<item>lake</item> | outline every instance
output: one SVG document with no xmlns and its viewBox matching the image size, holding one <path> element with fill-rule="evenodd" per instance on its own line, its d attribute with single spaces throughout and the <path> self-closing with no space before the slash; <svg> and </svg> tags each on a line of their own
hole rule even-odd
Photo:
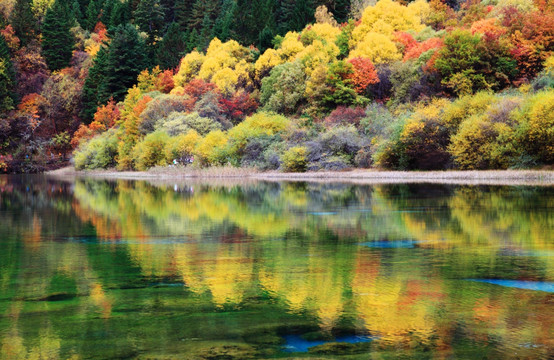
<svg viewBox="0 0 554 360">
<path fill-rule="evenodd" d="M 550 359 L 554 357 L 554 187 L 441 185 L 431 184 L 358 185 L 335 183 L 228 181 L 171 181 L 159 182 L 82 179 L 56 180 L 42 176 L 1 176 L 0 181 L 0 359 L 267 359 L 271 358 L 388 359 Z"/>
</svg>

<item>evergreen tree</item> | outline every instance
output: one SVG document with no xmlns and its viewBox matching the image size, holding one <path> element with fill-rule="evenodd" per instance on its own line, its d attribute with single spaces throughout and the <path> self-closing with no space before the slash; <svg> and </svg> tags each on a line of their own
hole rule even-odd
<svg viewBox="0 0 554 360">
<path fill-rule="evenodd" d="M 272 46 L 272 41 L 275 35 L 273 30 L 268 26 L 267 26 L 260 32 L 258 40 L 258 49 L 259 49 L 262 54 L 264 51 Z"/>
<path fill-rule="evenodd" d="M 331 9 L 331 13 L 332 12 L 337 22 L 341 24 L 347 22 L 348 20 L 349 15 L 350 11 L 350 0 L 336 0 L 334 1 L 334 5 Z"/>
<path fill-rule="evenodd" d="M 281 26 L 285 26 L 285 31 L 299 31 L 303 29 L 305 25 L 314 21 L 315 7 L 312 0 L 281 0 L 280 18 Z"/>
<path fill-rule="evenodd" d="M 130 24 L 118 25 L 115 30 L 108 48 L 105 67 L 102 80 L 99 85 L 98 94 L 98 100 L 100 104 L 105 104 L 112 96 L 117 102 L 123 99 L 128 89 L 136 83 L 138 74 L 149 66 L 144 51 L 145 44 L 140 38 L 134 26 Z"/>
<path fill-rule="evenodd" d="M 129 22 L 131 18 L 131 9 L 129 1 L 116 1 L 113 8 L 110 18 L 109 24 L 104 24 L 110 29 L 115 28 L 118 26 Z"/>
<path fill-rule="evenodd" d="M 100 21 L 107 27 L 110 25 L 112 13 L 113 13 L 116 3 L 120 1 L 118 0 L 105 0 L 103 7 L 102 6 Z"/>
<path fill-rule="evenodd" d="M 236 12 L 236 0 L 224 0 L 223 3 L 222 8 L 215 22 L 214 27 L 213 35 L 218 38 L 222 41 L 228 41 L 231 37 L 231 28 L 233 24 L 238 19 L 234 18 Z"/>
<path fill-rule="evenodd" d="M 183 31 L 189 30 L 189 26 L 192 14 L 193 7 L 196 0 L 177 0 L 174 10 L 175 14 L 175 20 L 180 26 Z"/>
<path fill-rule="evenodd" d="M 82 26 L 83 22 L 83 17 L 80 5 L 78 1 L 79 0 L 74 0 L 71 7 L 72 15 L 73 17 L 77 23 L 78 24 Z"/>
<path fill-rule="evenodd" d="M 30 40 L 36 36 L 37 30 L 37 23 L 32 11 L 31 6 L 31 0 L 17 0 L 13 9 L 10 22 L 14 29 L 16 34 L 22 42 L 22 45 L 26 45 Z"/>
<path fill-rule="evenodd" d="M 10 51 L 3 35 L 0 34 L 0 106 L 0 115 L 12 109 L 16 103 L 15 82 L 15 73 L 10 55 Z"/>
<path fill-rule="evenodd" d="M 88 6 L 86 11 L 86 15 L 85 28 L 90 31 L 92 31 L 93 30 L 100 19 L 100 15 L 103 3 L 103 1 L 101 0 L 90 0 L 90 2 Z"/>
<path fill-rule="evenodd" d="M 9 111 L 13 109 L 15 104 L 13 97 L 14 80 L 10 73 L 9 69 L 10 65 L 5 59 L 0 59 L 0 115 L 2 115 Z"/>
<path fill-rule="evenodd" d="M 70 15 L 70 8 L 61 0 L 56 0 L 53 5 L 47 10 L 43 26 L 43 32 L 42 53 L 47 64 L 50 70 L 54 71 L 64 68 L 68 66 L 72 56 L 72 52 L 74 44 L 74 38 L 70 31 L 73 24 L 73 19 Z"/>
<path fill-rule="evenodd" d="M 164 12 L 159 0 L 141 0 L 134 14 L 135 23 L 139 29 L 147 34 L 147 53 L 149 59 L 154 60 L 156 53 L 155 45 L 157 39 L 160 35 L 164 22 Z"/>
<path fill-rule="evenodd" d="M 186 34 L 181 31 L 179 24 L 175 22 L 171 23 L 158 48 L 157 55 L 157 64 L 159 64 L 162 69 L 173 69 L 177 67 L 186 50 Z"/>
<path fill-rule="evenodd" d="M 203 50 L 207 48 L 211 39 L 213 38 L 213 23 L 208 14 L 206 14 L 202 23 L 201 31 L 198 42 L 197 41 L 197 46 L 199 50 Z"/>
<path fill-rule="evenodd" d="M 188 39 L 186 43 L 186 52 L 190 52 L 199 47 L 198 45 L 200 42 L 200 37 L 196 29 L 193 28 L 189 33 L 188 35 Z"/>
<path fill-rule="evenodd" d="M 164 10 L 164 23 L 167 24 L 171 24 L 171 23 L 176 21 L 175 12 L 176 0 L 160 0 L 161 5 Z"/>
<path fill-rule="evenodd" d="M 203 25 L 205 21 L 205 17 L 207 16 L 211 22 L 210 26 L 214 24 L 213 23 L 216 19 L 219 13 L 218 11 L 219 5 L 219 0 L 197 0 L 194 4 L 190 18 L 188 26 L 190 29 L 194 28 L 201 32 L 203 29 Z"/>
<path fill-rule="evenodd" d="M 233 25 L 233 31 L 237 39 L 246 44 L 254 44 L 258 42 L 260 33 L 267 26 L 272 27 L 273 11 L 273 2 L 269 0 L 238 0 L 235 10 Z M 264 19 L 264 21 L 260 21 L 260 19 Z"/>
<path fill-rule="evenodd" d="M 98 52 L 89 71 L 88 75 L 83 86 L 82 105 L 83 106 L 81 114 L 83 121 L 87 124 L 92 121 L 98 105 L 100 105 L 99 90 L 104 79 L 107 60 L 107 47 L 102 46 Z"/>
</svg>

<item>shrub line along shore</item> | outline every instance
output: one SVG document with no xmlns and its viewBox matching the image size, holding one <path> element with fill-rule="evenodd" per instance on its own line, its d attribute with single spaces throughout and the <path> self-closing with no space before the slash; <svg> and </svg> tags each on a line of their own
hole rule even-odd
<svg viewBox="0 0 554 360">
<path fill-rule="evenodd" d="M 434 183 L 480 185 L 533 185 L 554 186 L 554 170 L 496 170 L 474 171 L 397 171 L 363 170 L 311 172 L 300 173 L 262 172 L 248 168 L 216 167 L 203 169 L 175 168 L 168 167 L 156 168 L 146 171 L 127 171 L 105 170 L 79 171 L 70 166 L 62 169 L 47 172 L 47 176 L 62 177 L 87 177 L 103 179 L 150 180 L 198 180 L 219 179 L 242 180 L 285 181 L 336 182 L 343 182 L 364 184 L 379 183 Z"/>
</svg>

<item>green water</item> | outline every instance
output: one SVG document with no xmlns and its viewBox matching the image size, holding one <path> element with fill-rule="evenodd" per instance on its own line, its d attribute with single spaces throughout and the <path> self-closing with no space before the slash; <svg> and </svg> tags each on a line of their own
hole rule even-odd
<svg viewBox="0 0 554 360">
<path fill-rule="evenodd" d="M 193 182 L 154 184 L 148 182 L 83 180 L 59 181 L 38 177 L 0 177 L 0 359 L 232 359 L 299 358 L 396 359 L 546 359 L 554 357 L 554 187 L 517 187 L 414 185 L 359 186 L 350 184 Z M 308 352 L 296 352 L 300 342 L 307 346 Z"/>
</svg>

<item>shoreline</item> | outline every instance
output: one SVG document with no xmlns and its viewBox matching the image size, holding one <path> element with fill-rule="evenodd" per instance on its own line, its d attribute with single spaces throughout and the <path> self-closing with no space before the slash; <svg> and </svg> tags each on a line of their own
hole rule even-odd
<svg viewBox="0 0 554 360">
<path fill-rule="evenodd" d="M 92 178 L 108 180 L 145 180 L 158 182 L 193 181 L 226 180 L 234 182 L 247 181 L 270 181 L 274 182 L 287 181 L 331 182 L 361 184 L 388 184 L 411 183 L 455 184 L 466 185 L 527 185 L 554 186 L 554 170 L 502 170 L 450 171 L 406 171 L 358 170 L 296 173 L 284 173 L 275 171 L 263 172 L 252 169 L 225 167 L 200 169 L 179 168 L 155 168 L 148 171 L 129 171 L 105 170 L 79 171 L 70 166 L 61 169 L 45 172 L 48 177 L 69 178 Z"/>
</svg>

